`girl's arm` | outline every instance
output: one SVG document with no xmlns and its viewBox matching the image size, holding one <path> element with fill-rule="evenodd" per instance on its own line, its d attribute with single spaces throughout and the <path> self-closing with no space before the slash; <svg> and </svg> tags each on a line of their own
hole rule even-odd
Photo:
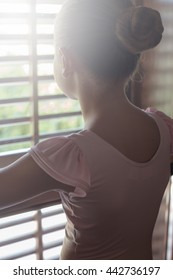
<svg viewBox="0 0 173 280">
<path fill-rule="evenodd" d="M 74 190 L 74 187 L 66 185 L 56 180 L 51 177 L 37 165 L 30 155 L 27 154 L 21 158 L 10 165 L 4 168 L 0 169 L 0 210 L 9 207 L 16 206 L 18 210 L 20 202 L 24 206 L 25 201 L 27 206 L 29 200 L 44 193 L 51 191 L 55 191 L 62 190 L 66 192 L 70 192 Z"/>
</svg>

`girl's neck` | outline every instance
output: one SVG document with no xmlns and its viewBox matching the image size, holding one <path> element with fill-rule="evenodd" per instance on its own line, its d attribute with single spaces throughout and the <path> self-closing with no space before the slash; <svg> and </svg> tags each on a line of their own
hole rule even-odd
<svg viewBox="0 0 173 280">
<path fill-rule="evenodd" d="M 87 87 L 87 90 L 82 90 L 78 96 L 85 124 L 85 129 L 89 129 L 96 123 L 106 118 L 111 120 L 112 116 L 114 119 L 120 117 L 120 115 L 124 114 L 124 111 L 128 109 L 127 108 L 131 107 L 131 104 L 126 96 L 124 92 L 124 84 L 119 84 L 114 87 L 110 87 L 110 86 L 104 88 L 98 87 Z"/>
</svg>

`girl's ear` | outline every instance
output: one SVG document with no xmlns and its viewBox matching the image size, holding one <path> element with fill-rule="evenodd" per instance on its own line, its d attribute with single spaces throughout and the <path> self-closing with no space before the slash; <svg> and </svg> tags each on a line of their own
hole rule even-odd
<svg viewBox="0 0 173 280">
<path fill-rule="evenodd" d="M 69 77 L 73 71 L 73 69 L 72 60 L 68 51 L 64 48 L 59 48 L 59 53 L 61 61 L 61 72 L 64 79 L 65 77 L 65 79 Z"/>
</svg>

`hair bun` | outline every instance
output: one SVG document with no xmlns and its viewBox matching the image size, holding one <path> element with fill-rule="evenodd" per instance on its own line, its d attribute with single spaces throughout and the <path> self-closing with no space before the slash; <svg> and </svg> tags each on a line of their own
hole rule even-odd
<svg viewBox="0 0 173 280">
<path fill-rule="evenodd" d="M 162 38 L 162 35 L 164 30 L 160 14 L 155 10 L 145 7 L 140 6 L 129 9 L 125 14 L 124 13 L 118 21 L 116 27 L 116 35 L 124 47 L 132 53 L 137 54 L 143 51 L 153 48 L 159 44 Z"/>
</svg>

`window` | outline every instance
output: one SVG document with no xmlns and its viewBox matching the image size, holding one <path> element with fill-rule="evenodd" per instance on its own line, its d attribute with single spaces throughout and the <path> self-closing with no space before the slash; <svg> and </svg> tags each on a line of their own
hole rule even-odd
<svg viewBox="0 0 173 280">
<path fill-rule="evenodd" d="M 164 28 L 165 28 L 162 41 L 159 46 L 155 49 L 149 52 L 144 56 L 143 62 L 144 72 L 145 70 L 144 79 L 143 91 L 141 95 L 143 107 L 152 106 L 156 107 L 169 115 L 173 118 L 173 98 L 172 94 L 173 82 L 172 76 L 173 70 L 173 51 L 172 53 L 173 45 L 173 0 L 168 1 L 164 0 L 156 1 L 151 1 L 145 0 L 146 5 L 155 8 L 161 12 Z"/>
<path fill-rule="evenodd" d="M 19 157 L 24 153 L 33 145 L 51 136 L 69 134 L 77 131 L 81 129 L 83 125 L 83 121 L 78 102 L 66 98 L 60 90 L 55 84 L 53 74 L 53 60 L 54 50 L 53 33 L 55 16 L 61 8 L 63 0 L 2 0 L 0 3 L 0 168 L 10 163 Z M 58 253 L 60 250 L 64 233 L 65 217 L 61 205 L 57 205 L 7 217 L 0 219 L 0 259 L 50 259 L 54 258 L 58 259 Z M 40 197 L 37 202 L 39 208 L 49 205 L 56 202 L 56 198 L 51 195 Z M 13 213 L 11 208 L 6 213 Z"/>
<path fill-rule="evenodd" d="M 0 260 L 6 259 L 7 260 L 20 259 L 24 260 L 25 259 L 31 260 L 42 259 L 46 260 L 51 259 L 58 259 L 60 252 L 64 235 L 65 220 L 65 215 L 62 209 L 61 205 L 57 206 L 53 206 L 36 211 L 33 211 L 25 213 L 0 219 L 0 249 Z"/>
<path fill-rule="evenodd" d="M 162 41 L 159 46 L 152 50 L 146 53 L 143 58 L 143 63 L 144 79 L 143 88 L 140 94 L 141 100 L 141 105 L 144 109 L 149 106 L 154 107 L 164 112 L 173 118 L 173 94 L 172 96 L 173 82 L 172 76 L 173 70 L 173 4 L 173 0 L 152 0 L 154 1 L 145 0 L 144 2 L 146 6 L 152 7 L 155 9 L 159 10 L 162 16 L 163 24 L 165 28 Z M 154 245 L 155 254 L 158 259 L 163 257 L 163 249 L 161 252 L 158 248 L 164 248 L 166 245 L 167 250 L 166 254 L 168 259 L 173 259 L 173 230 L 172 232 L 173 224 L 173 196 L 171 196 L 171 185 L 165 194 L 160 210 L 159 216 L 157 222 L 153 245 Z"/>
<path fill-rule="evenodd" d="M 28 148 L 42 140 L 55 135 L 68 133 L 79 130 L 83 125 L 79 106 L 78 102 L 66 98 L 60 90 L 56 87 L 53 76 L 53 55 L 54 51 L 53 36 L 53 26 L 56 14 L 60 9 L 63 1 L 57 0 L 46 1 L 36 0 L 15 0 L 7 1 L 3 0 L 0 4 L 0 101 L 0 153 L 14 151 Z"/>
</svg>

